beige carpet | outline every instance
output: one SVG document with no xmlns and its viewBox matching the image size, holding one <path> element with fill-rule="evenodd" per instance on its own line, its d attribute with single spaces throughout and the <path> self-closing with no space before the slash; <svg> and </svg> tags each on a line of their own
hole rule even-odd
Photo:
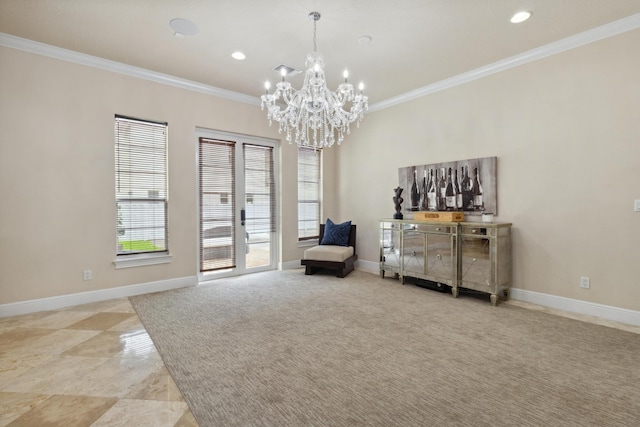
<svg viewBox="0 0 640 427">
<path fill-rule="evenodd" d="M 201 426 L 640 426 L 640 335 L 504 304 L 494 307 L 484 298 L 463 295 L 459 298 L 357 271 L 342 279 L 323 274 L 305 276 L 302 270 L 287 270 L 219 280 L 209 285 L 132 297 L 132 303 Z"/>
</svg>

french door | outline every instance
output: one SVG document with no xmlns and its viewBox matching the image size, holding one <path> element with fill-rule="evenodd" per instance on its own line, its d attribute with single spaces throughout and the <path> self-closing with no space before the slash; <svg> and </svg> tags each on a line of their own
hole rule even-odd
<svg viewBox="0 0 640 427">
<path fill-rule="evenodd" d="M 252 272 L 275 269 L 277 264 L 277 235 L 276 148 L 275 141 L 207 130 L 198 130 L 199 214 L 199 268 L 201 275 L 237 275 Z"/>
</svg>

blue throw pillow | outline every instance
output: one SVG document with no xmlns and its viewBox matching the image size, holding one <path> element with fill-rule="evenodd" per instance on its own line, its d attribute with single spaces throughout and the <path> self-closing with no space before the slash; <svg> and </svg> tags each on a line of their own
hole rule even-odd
<svg viewBox="0 0 640 427">
<path fill-rule="evenodd" d="M 347 221 L 343 223 L 339 224 L 334 224 L 328 217 L 325 226 L 323 238 L 320 244 L 323 245 L 329 245 L 348 246 L 351 226 L 351 221 Z"/>
</svg>

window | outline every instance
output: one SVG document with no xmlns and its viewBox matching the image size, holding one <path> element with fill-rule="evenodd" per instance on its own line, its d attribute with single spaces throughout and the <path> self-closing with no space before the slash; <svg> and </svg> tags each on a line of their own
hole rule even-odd
<svg viewBox="0 0 640 427">
<path fill-rule="evenodd" d="M 151 122 L 115 115 L 115 163 L 117 230 L 117 256 L 125 255 L 164 252 L 168 252 L 167 236 L 167 123 Z"/>
<path fill-rule="evenodd" d="M 304 147 L 298 147 L 298 241 L 318 239 L 319 235 L 319 227 L 321 211 L 321 186 L 322 180 L 321 171 L 322 151 Z"/>
</svg>

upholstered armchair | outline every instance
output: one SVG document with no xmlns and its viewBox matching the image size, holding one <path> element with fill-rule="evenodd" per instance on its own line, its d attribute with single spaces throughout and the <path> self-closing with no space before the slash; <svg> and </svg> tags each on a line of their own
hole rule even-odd
<svg viewBox="0 0 640 427">
<path fill-rule="evenodd" d="M 305 250 L 301 265 L 305 266 L 305 275 L 311 275 L 323 269 L 336 270 L 336 276 L 342 278 L 354 270 L 355 261 L 358 259 L 356 251 L 356 226 L 348 222 L 336 225 L 329 218 L 326 224 L 320 224 L 319 235 L 319 240 L 320 244 L 311 248 Z M 331 236 L 325 234 L 327 227 Z"/>
</svg>

